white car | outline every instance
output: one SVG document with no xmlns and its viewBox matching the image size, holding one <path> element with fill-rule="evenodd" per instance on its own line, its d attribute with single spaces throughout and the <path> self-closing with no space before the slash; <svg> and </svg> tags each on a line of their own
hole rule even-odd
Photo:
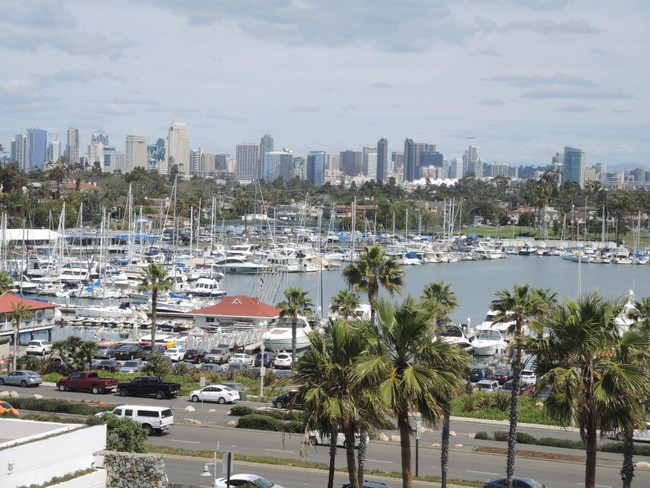
<svg viewBox="0 0 650 488">
<path fill-rule="evenodd" d="M 52 345 L 49 341 L 45 340 L 33 340 L 28 343 L 26 350 L 26 354 L 40 355 L 44 355 L 50 353 L 52 349 Z"/>
<path fill-rule="evenodd" d="M 229 360 L 229 364 L 240 364 L 244 366 L 251 366 L 253 363 L 254 357 L 245 353 L 234 353 Z"/>
<path fill-rule="evenodd" d="M 164 355 L 169 358 L 172 362 L 178 362 L 182 361 L 184 356 L 185 350 L 181 348 L 176 347 L 172 347 L 165 350 Z"/>
<path fill-rule="evenodd" d="M 536 385 L 537 380 L 535 371 L 525 369 L 521 371 L 520 379 L 521 377 L 521 386 L 532 386 Z"/>
<path fill-rule="evenodd" d="M 291 368 L 292 362 L 292 357 L 290 353 L 282 352 L 277 354 L 274 360 L 274 366 L 277 368 Z"/>
<path fill-rule="evenodd" d="M 235 474 L 230 476 L 230 482 L 229 486 L 233 487 L 238 486 L 252 486 L 260 488 L 284 488 L 283 486 L 276 484 L 257 475 L 251 474 Z M 218 488 L 227 488 L 227 478 L 223 477 L 224 478 L 218 478 L 214 486 Z"/>
<path fill-rule="evenodd" d="M 201 389 L 192 391 L 189 396 L 190 400 L 195 403 L 200 401 L 207 402 L 217 402 L 220 404 L 231 403 L 240 399 L 239 392 L 227 386 L 217 384 L 215 385 L 209 385 Z"/>
<path fill-rule="evenodd" d="M 309 444 L 314 445 L 323 445 L 330 446 L 330 435 L 322 432 L 318 430 L 313 430 L 308 433 L 308 438 Z M 337 435 L 337 440 L 336 445 L 339 447 L 346 447 L 346 441 L 344 433 L 340 432 Z M 361 434 L 356 432 L 355 437 L 355 447 L 359 446 L 361 438 Z M 366 444 L 369 442 L 369 437 L 367 433 L 365 434 Z"/>
</svg>

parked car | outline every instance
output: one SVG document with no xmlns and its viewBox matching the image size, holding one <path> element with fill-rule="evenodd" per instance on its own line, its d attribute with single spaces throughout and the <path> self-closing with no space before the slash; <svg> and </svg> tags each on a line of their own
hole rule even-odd
<svg viewBox="0 0 650 488">
<path fill-rule="evenodd" d="M 5 401 L 0 400 L 0 415 L 7 414 L 11 414 L 15 416 L 15 417 L 19 417 L 20 416 L 20 412 L 12 406 L 12 405 Z"/>
<path fill-rule="evenodd" d="M 135 378 L 131 381 L 118 382 L 117 389 L 120 396 L 147 396 L 154 395 L 157 399 L 170 398 L 175 398 L 180 392 L 182 386 L 178 383 L 173 383 L 163 382 L 160 377 L 154 376 L 141 376 Z"/>
<path fill-rule="evenodd" d="M 218 385 L 209 385 L 201 389 L 192 391 L 189 396 L 190 400 L 195 403 L 200 401 L 207 402 L 217 402 L 221 404 L 231 403 L 239 399 L 239 394 L 236 390 L 224 385 L 216 384 Z"/>
<path fill-rule="evenodd" d="M 97 362 L 94 367 L 95 370 L 99 370 L 108 371 L 113 373 L 118 371 L 121 367 L 121 363 L 114 359 L 104 359 Z"/>
<path fill-rule="evenodd" d="M 536 372 L 532 370 L 527 370 L 525 369 L 521 371 L 521 385 L 535 385 L 537 381 L 536 374 Z"/>
<path fill-rule="evenodd" d="M 365 480 L 364 478 L 363 487 L 364 488 L 392 488 L 392 485 L 388 485 L 387 483 L 377 481 L 369 480 Z M 350 482 L 342 484 L 342 488 L 350 488 Z"/>
<path fill-rule="evenodd" d="M 482 379 L 490 379 L 493 374 L 493 370 L 488 367 L 476 367 L 471 370 L 469 378 L 471 382 L 477 382 Z"/>
<path fill-rule="evenodd" d="M 83 390 L 92 391 L 93 394 L 97 394 L 115 390 L 118 384 L 118 380 L 115 378 L 102 378 L 94 371 L 80 371 L 82 372 L 77 372 L 67 377 L 60 378 L 56 384 L 57 389 L 61 391 L 70 391 Z"/>
<path fill-rule="evenodd" d="M 29 355 L 40 355 L 42 356 L 51 352 L 52 350 L 52 345 L 49 341 L 45 340 L 31 340 L 28 344 L 25 352 Z"/>
<path fill-rule="evenodd" d="M 24 387 L 40 385 L 43 381 L 41 376 L 36 372 L 29 370 L 18 370 L 5 374 L 0 375 L 0 385 L 12 385 Z"/>
<path fill-rule="evenodd" d="M 152 346 L 150 345 L 144 345 L 146 346 L 142 346 L 142 353 L 141 357 L 146 360 L 150 358 L 152 354 Z M 166 347 L 164 345 L 160 344 L 156 344 L 154 349 L 153 350 L 157 354 L 164 355 L 166 351 Z"/>
<path fill-rule="evenodd" d="M 115 358 L 119 360 L 131 360 L 143 357 L 142 356 L 142 349 L 140 345 L 136 344 L 121 344 L 115 351 Z"/>
<path fill-rule="evenodd" d="M 240 364 L 246 367 L 252 366 L 253 362 L 253 357 L 245 353 L 234 353 L 230 359 L 229 362 L 230 365 L 236 364 Z"/>
<path fill-rule="evenodd" d="M 197 363 L 202 363 L 203 359 L 207 353 L 207 351 L 203 349 L 188 349 L 185 353 L 183 357 L 183 361 Z"/>
<path fill-rule="evenodd" d="M 489 392 L 495 392 L 500 389 L 498 381 L 494 380 L 487 379 L 483 379 L 478 381 L 475 385 L 478 391 Z"/>
<path fill-rule="evenodd" d="M 292 357 L 290 353 L 280 352 L 275 358 L 274 363 L 274 367 L 279 368 L 290 369 L 292 364 Z"/>
<path fill-rule="evenodd" d="M 226 373 L 229 369 L 229 365 L 227 364 L 206 363 L 202 363 L 200 369 L 201 371 L 212 372 L 222 373 Z"/>
<path fill-rule="evenodd" d="M 650 442 L 650 420 L 645 420 L 645 429 L 633 429 L 633 440 L 636 442 Z M 623 435 L 620 431 L 616 430 L 612 433 L 615 440 L 623 440 Z"/>
<path fill-rule="evenodd" d="M 122 418 L 128 418 L 138 423 L 140 423 L 149 436 L 154 432 L 159 434 L 168 429 L 174 424 L 174 416 L 172 410 L 168 407 L 145 406 L 129 405 L 123 405 L 117 407 L 111 411 L 101 412 L 95 415 L 101 417 L 108 415 L 115 415 Z"/>
<path fill-rule="evenodd" d="M 512 379 L 512 374 L 511 370 L 507 369 L 499 369 L 493 374 L 492 379 L 498 381 L 499 385 L 502 385 L 507 381 Z"/>
<path fill-rule="evenodd" d="M 299 390 L 291 390 L 287 392 L 279 395 L 274 399 L 273 404 L 275 407 L 280 409 L 285 408 L 291 408 L 302 409 L 302 399 Z"/>
<path fill-rule="evenodd" d="M 326 433 L 322 432 L 318 430 L 313 430 L 308 433 L 308 438 L 309 444 L 314 445 L 330 445 L 330 435 Z M 346 439 L 344 433 L 340 432 L 337 435 L 336 446 L 345 448 L 347 444 Z M 361 440 L 361 434 L 357 432 L 355 435 L 354 447 L 358 447 Z M 369 437 L 367 433 L 365 435 L 366 441 L 366 445 L 369 441 Z"/>
<path fill-rule="evenodd" d="M 168 348 L 164 351 L 164 355 L 169 358 L 172 362 L 177 362 L 182 361 L 184 357 L 185 351 L 183 348 L 175 347 L 170 347 L 172 348 Z"/>
<path fill-rule="evenodd" d="M 276 354 L 272 351 L 264 351 L 264 358 L 263 367 L 270 367 L 273 365 Z M 262 367 L 262 353 L 261 351 L 256 354 L 254 361 L 254 367 Z"/>
<path fill-rule="evenodd" d="M 118 346 L 111 344 L 102 344 L 97 346 L 94 353 L 93 357 L 96 359 L 110 359 L 115 357 L 115 353 Z"/>
<path fill-rule="evenodd" d="M 231 351 L 226 347 L 217 347 L 211 349 L 203 358 L 204 362 L 209 363 L 223 364 L 228 362 L 231 357 Z"/>
<path fill-rule="evenodd" d="M 238 392 L 240 401 L 241 400 L 246 400 L 247 398 L 247 393 L 243 384 L 239 382 L 233 381 L 226 381 L 221 383 L 221 384 L 230 388 Z"/>
<path fill-rule="evenodd" d="M 121 373 L 126 373 L 130 374 L 135 373 L 140 371 L 144 365 L 143 361 L 139 359 L 135 360 L 125 361 L 119 369 L 118 371 Z"/>
<path fill-rule="evenodd" d="M 518 476 L 513 476 L 513 488 L 546 488 L 544 484 L 532 479 Z M 484 482 L 483 488 L 506 488 L 508 485 L 506 476 L 501 477 L 490 480 Z"/>
<path fill-rule="evenodd" d="M 283 488 L 282 486 L 265 479 L 260 476 L 253 474 L 234 474 L 230 476 L 230 483 L 227 485 L 228 479 L 224 477 L 217 479 L 214 485 L 217 488 L 224 488 L 228 486 L 250 486 L 260 488 Z"/>
</svg>

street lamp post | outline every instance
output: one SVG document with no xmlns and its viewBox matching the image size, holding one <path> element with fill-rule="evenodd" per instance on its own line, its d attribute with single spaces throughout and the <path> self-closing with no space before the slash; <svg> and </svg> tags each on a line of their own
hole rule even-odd
<svg viewBox="0 0 650 488">
<path fill-rule="evenodd" d="M 264 338 L 266 334 L 267 330 L 267 321 L 263 321 L 261 324 L 262 328 L 262 342 L 260 348 L 261 353 L 260 368 L 260 392 L 259 394 L 261 400 L 264 394 L 264 377 L 266 372 L 265 361 L 266 363 L 265 349 Z"/>
<path fill-rule="evenodd" d="M 214 451 L 214 456 L 212 462 L 205 463 L 201 476 L 206 477 L 213 477 L 213 482 L 212 484 L 213 488 L 217 488 L 217 451 Z M 210 470 L 210 466 L 212 466 L 214 470 L 212 473 Z"/>
</svg>

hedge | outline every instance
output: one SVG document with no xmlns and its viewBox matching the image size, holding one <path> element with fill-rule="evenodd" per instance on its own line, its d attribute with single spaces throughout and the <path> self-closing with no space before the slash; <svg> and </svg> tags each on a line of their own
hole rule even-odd
<svg viewBox="0 0 650 488">
<path fill-rule="evenodd" d="M 238 422 L 237 427 L 258 430 L 274 431 L 279 432 L 299 433 L 304 432 L 304 423 L 299 421 L 283 422 L 267 415 L 255 414 L 249 414 L 241 417 Z"/>
<path fill-rule="evenodd" d="M 47 412 L 86 415 L 91 415 L 108 410 L 110 408 L 91 404 L 59 399 L 38 399 L 22 397 L 11 398 L 11 404 L 16 408 L 20 410 L 27 410 Z"/>
</svg>

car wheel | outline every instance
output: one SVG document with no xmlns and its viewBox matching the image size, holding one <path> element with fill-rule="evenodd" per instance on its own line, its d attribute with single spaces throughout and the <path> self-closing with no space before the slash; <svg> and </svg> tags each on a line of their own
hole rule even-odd
<svg viewBox="0 0 650 488">
<path fill-rule="evenodd" d="M 62 391 L 67 391 L 67 388 L 65 384 L 59 384 L 58 386 L 58 390 L 64 392 Z"/>
<path fill-rule="evenodd" d="M 120 389 L 119 390 L 119 395 L 123 397 L 124 397 L 128 396 L 128 392 L 127 389 L 123 388 L 122 388 Z"/>
<path fill-rule="evenodd" d="M 218 403 L 223 405 L 224 404 L 226 403 L 226 399 L 224 397 L 220 397 L 218 400 Z"/>
<path fill-rule="evenodd" d="M 20 386 L 24 388 L 27 387 L 27 382 L 24 380 L 22 380 L 20 384 Z"/>
<path fill-rule="evenodd" d="M 92 388 L 92 393 L 96 395 L 100 393 L 101 393 L 101 388 L 97 385 L 93 385 Z"/>
<path fill-rule="evenodd" d="M 279 409 L 283 409 L 285 406 L 284 402 L 280 400 L 279 400 L 275 402 L 275 407 Z"/>
<path fill-rule="evenodd" d="M 159 390 L 158 390 L 155 395 L 156 398 L 160 400 L 164 399 L 165 396 L 163 391 Z"/>
<path fill-rule="evenodd" d="M 152 434 L 153 430 L 152 426 L 148 424 L 143 424 L 142 426 L 145 431 L 149 437 Z"/>
<path fill-rule="evenodd" d="M 191 401 L 195 403 L 199 402 L 199 397 L 196 395 L 195 395 L 191 397 Z"/>
</svg>

